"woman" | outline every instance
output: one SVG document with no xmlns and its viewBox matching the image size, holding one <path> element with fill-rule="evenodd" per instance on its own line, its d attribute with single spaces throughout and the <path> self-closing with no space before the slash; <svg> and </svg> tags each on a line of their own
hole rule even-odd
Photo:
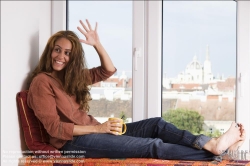
<svg viewBox="0 0 250 166">
<path fill-rule="evenodd" d="M 82 155 L 93 158 L 97 157 L 120 158 L 138 157 L 149 158 L 171 159 L 194 160 L 212 160 L 226 150 L 236 150 L 243 142 L 245 138 L 245 132 L 242 124 L 233 123 L 227 132 L 218 138 L 212 138 L 202 135 L 196 136 L 187 131 L 178 129 L 173 125 L 164 121 L 162 118 L 153 118 L 127 124 L 127 130 L 125 134 L 120 136 L 116 136 L 116 131 L 119 132 L 120 125 L 109 121 L 101 124 L 92 116 L 87 114 L 89 109 L 88 102 L 91 99 L 89 91 L 89 85 L 105 80 L 116 72 L 116 70 L 109 56 L 103 47 L 99 39 L 97 32 L 97 23 L 94 30 L 86 19 L 87 27 L 81 20 L 80 22 L 83 28 L 77 27 L 80 32 L 86 37 L 86 40 L 80 39 L 71 31 L 60 31 L 50 37 L 38 65 L 33 73 L 29 90 L 28 99 L 28 106 L 33 109 L 36 116 L 42 122 L 50 137 L 50 144 L 63 151 L 65 155 L 74 155 L 78 157 Z M 84 43 L 93 46 L 99 55 L 101 66 L 87 70 L 85 63 L 84 52 L 81 43 Z"/>
</svg>

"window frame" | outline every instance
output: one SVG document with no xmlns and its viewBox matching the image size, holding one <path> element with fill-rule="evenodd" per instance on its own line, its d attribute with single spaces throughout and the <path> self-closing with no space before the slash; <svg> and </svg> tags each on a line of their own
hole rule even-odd
<svg viewBox="0 0 250 166">
<path fill-rule="evenodd" d="M 161 117 L 161 102 L 162 92 L 161 81 L 162 73 L 161 69 L 162 49 L 161 50 L 162 44 L 162 1 L 133 1 L 133 43 L 132 45 L 134 52 L 136 48 L 139 48 L 141 52 L 141 56 L 135 59 L 135 53 L 133 53 L 133 121 L 136 121 L 148 118 L 155 117 Z M 137 65 L 137 71 L 135 69 Z"/>
<path fill-rule="evenodd" d="M 145 21 L 144 17 L 145 15 L 145 2 L 143 1 L 133 1 L 133 28 L 132 51 L 133 59 L 132 66 L 132 80 L 133 84 L 132 89 L 132 117 L 133 121 L 137 121 L 140 120 L 145 119 L 145 108 L 144 103 L 146 91 L 145 93 L 145 71 L 144 67 L 145 51 L 145 47 L 144 43 L 145 37 L 145 31 L 144 27 Z"/>
<path fill-rule="evenodd" d="M 247 131 L 246 139 L 244 143 L 241 148 L 243 150 L 247 150 L 249 154 L 250 148 L 250 140 L 249 136 L 250 126 L 250 101 L 249 103 L 250 97 L 250 64 L 250 29 L 250 2 L 248 1 L 238 1 L 237 4 L 237 75 L 236 79 L 237 77 L 236 106 L 236 122 L 243 123 L 245 128 L 246 133 Z"/>
<path fill-rule="evenodd" d="M 53 34 L 61 30 L 66 30 L 67 20 L 67 1 L 51 1 L 51 33 Z"/>
<path fill-rule="evenodd" d="M 162 5 L 163 1 L 133 1 L 133 42 L 132 46 L 133 50 L 133 107 L 133 121 L 136 121 L 152 117 L 161 117 L 162 75 L 162 37 Z M 237 74 L 237 79 L 236 122 L 244 123 L 246 131 L 250 131 L 250 101 L 249 103 L 250 95 L 250 66 L 249 68 L 250 60 L 249 54 L 250 50 L 250 2 L 246 1 L 238 1 L 237 4 Z M 51 30 L 52 34 L 59 30 L 66 30 L 66 25 L 67 1 L 52 1 L 52 17 Z M 241 149 L 249 151 L 249 147 L 250 143 L 249 134 L 247 134 L 246 140 Z M 140 56 L 135 61 L 136 54 Z M 138 53 L 134 50 L 139 50 L 139 55 Z"/>
</svg>

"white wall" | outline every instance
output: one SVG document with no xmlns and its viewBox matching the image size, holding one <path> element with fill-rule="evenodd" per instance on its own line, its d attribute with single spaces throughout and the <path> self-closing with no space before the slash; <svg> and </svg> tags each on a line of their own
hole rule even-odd
<svg viewBox="0 0 250 166">
<path fill-rule="evenodd" d="M 19 91 L 27 88 L 26 83 L 26 79 L 31 70 L 33 70 L 36 65 L 48 39 L 51 34 L 51 1 L 1 1 L 1 165 L 6 166 L 17 165 L 18 158 L 22 156 L 21 151 L 25 149 L 25 144 L 22 136 L 22 132 L 19 123 L 16 101 L 16 93 Z"/>
</svg>

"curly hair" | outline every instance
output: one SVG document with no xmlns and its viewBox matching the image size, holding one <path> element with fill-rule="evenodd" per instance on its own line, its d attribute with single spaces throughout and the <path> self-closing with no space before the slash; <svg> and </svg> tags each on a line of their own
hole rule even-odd
<svg viewBox="0 0 250 166">
<path fill-rule="evenodd" d="M 52 52 L 55 46 L 56 41 L 61 38 L 65 38 L 69 40 L 71 42 L 72 46 L 69 61 L 67 65 L 64 70 L 65 74 L 64 73 L 64 78 L 63 87 L 67 94 L 70 95 L 76 96 L 76 100 L 78 104 L 79 102 L 80 107 L 79 108 L 80 110 L 89 111 L 89 107 L 88 103 L 91 99 L 89 90 L 90 90 L 89 84 L 91 86 L 91 82 L 89 72 L 88 72 L 86 63 L 84 55 L 84 51 L 78 37 L 73 31 L 67 31 L 69 30 L 65 31 L 60 31 L 56 33 L 50 37 L 43 52 L 38 65 L 32 73 L 29 83 L 30 83 L 37 74 L 44 72 L 50 73 L 53 71 L 51 57 Z"/>
</svg>

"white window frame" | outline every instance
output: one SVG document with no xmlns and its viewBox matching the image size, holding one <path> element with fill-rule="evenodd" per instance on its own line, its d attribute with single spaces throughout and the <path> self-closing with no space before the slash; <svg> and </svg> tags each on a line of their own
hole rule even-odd
<svg viewBox="0 0 250 166">
<path fill-rule="evenodd" d="M 161 15 L 162 2 L 158 1 L 133 1 L 133 42 L 132 47 L 133 53 L 133 94 L 132 92 L 133 98 L 132 106 L 133 110 L 133 121 L 136 121 L 156 116 L 161 117 L 161 84 L 157 84 L 161 81 L 161 31 Z M 60 30 L 66 30 L 66 1 L 52 1 L 52 26 L 51 28 L 52 34 Z M 155 80 L 155 82 L 151 82 L 148 80 Z M 154 33 L 150 33 L 150 31 L 155 31 Z M 145 75 L 145 72 L 150 73 Z"/>
<path fill-rule="evenodd" d="M 248 1 L 238 1 L 237 4 L 237 92 L 236 97 L 237 95 L 236 104 L 236 122 L 243 123 L 244 125 L 247 136 L 245 141 L 241 148 L 241 150 L 245 150 L 250 151 L 250 140 L 249 136 L 250 126 L 250 75 L 250 2 Z"/>
<path fill-rule="evenodd" d="M 246 139 L 244 143 L 240 149 L 246 151 L 250 152 L 250 140 L 249 136 L 250 126 L 250 65 L 250 1 L 238 1 L 237 4 L 237 86 L 236 113 L 236 122 L 243 123 L 247 134 Z M 147 29 L 145 35 L 148 43 L 146 46 L 148 52 L 145 53 L 145 66 L 148 66 L 148 70 L 145 70 L 145 93 L 147 97 L 145 100 L 145 108 L 146 114 L 145 118 L 156 117 L 160 115 L 161 107 L 161 88 L 159 87 L 162 83 L 161 79 L 157 74 L 161 73 L 161 69 L 158 68 L 162 62 L 161 53 L 161 38 L 156 37 L 151 39 L 149 36 L 156 33 L 157 35 L 161 33 L 161 29 L 162 25 L 161 19 L 162 13 L 159 17 L 159 11 L 163 12 L 162 11 L 162 6 L 161 1 L 153 2 L 155 1 L 147 1 L 149 6 L 147 11 L 145 14 L 145 19 L 148 21 L 146 25 Z M 152 25 L 157 28 L 150 28 L 151 24 Z"/>
<path fill-rule="evenodd" d="M 162 1 L 133 1 L 133 42 L 132 46 L 133 50 L 133 121 L 143 120 L 142 119 L 161 116 L 161 105 L 162 97 L 161 99 L 162 83 L 161 77 L 162 51 L 162 38 L 161 40 L 162 32 Z M 250 148 L 250 139 L 249 139 L 250 123 L 250 66 L 250 1 L 238 1 L 237 4 L 237 80 L 236 121 L 244 124 L 247 135 L 246 140 L 241 149 L 249 152 Z M 59 30 L 66 29 L 66 1 L 52 1 L 52 17 L 51 30 L 52 34 Z"/>
<path fill-rule="evenodd" d="M 144 105 L 145 95 L 145 77 L 144 72 L 145 74 L 144 68 L 145 50 L 144 45 L 145 37 L 145 28 L 144 30 L 145 21 L 144 16 L 145 18 L 145 10 L 144 1 L 133 1 L 133 31 L 132 36 L 133 34 L 132 45 L 133 57 L 132 68 L 133 66 L 132 73 L 132 78 L 133 82 L 132 95 L 132 117 L 133 121 L 137 121 L 140 120 L 145 119 L 145 109 Z"/>
<path fill-rule="evenodd" d="M 162 107 L 162 86 L 162 49 L 162 1 L 146 1 L 146 12 L 145 14 L 147 22 L 146 22 L 145 26 L 147 30 L 145 34 L 146 38 L 146 49 L 145 68 L 145 80 L 146 86 L 145 84 L 146 90 L 145 89 L 146 94 L 145 105 L 146 105 L 145 109 L 147 117 L 145 118 L 157 117 L 161 117 Z"/>
<path fill-rule="evenodd" d="M 61 30 L 66 30 L 66 10 L 67 12 L 66 8 L 67 4 L 66 6 L 67 1 L 56 1 L 52 0 L 51 3 L 51 14 L 52 12 L 51 17 L 52 22 L 51 25 L 51 33 L 53 34 Z"/>
<path fill-rule="evenodd" d="M 133 1 L 133 52 L 133 116 L 133 121 L 136 121 L 148 118 L 155 117 L 161 117 L 161 54 L 162 19 L 162 1 Z"/>
</svg>

